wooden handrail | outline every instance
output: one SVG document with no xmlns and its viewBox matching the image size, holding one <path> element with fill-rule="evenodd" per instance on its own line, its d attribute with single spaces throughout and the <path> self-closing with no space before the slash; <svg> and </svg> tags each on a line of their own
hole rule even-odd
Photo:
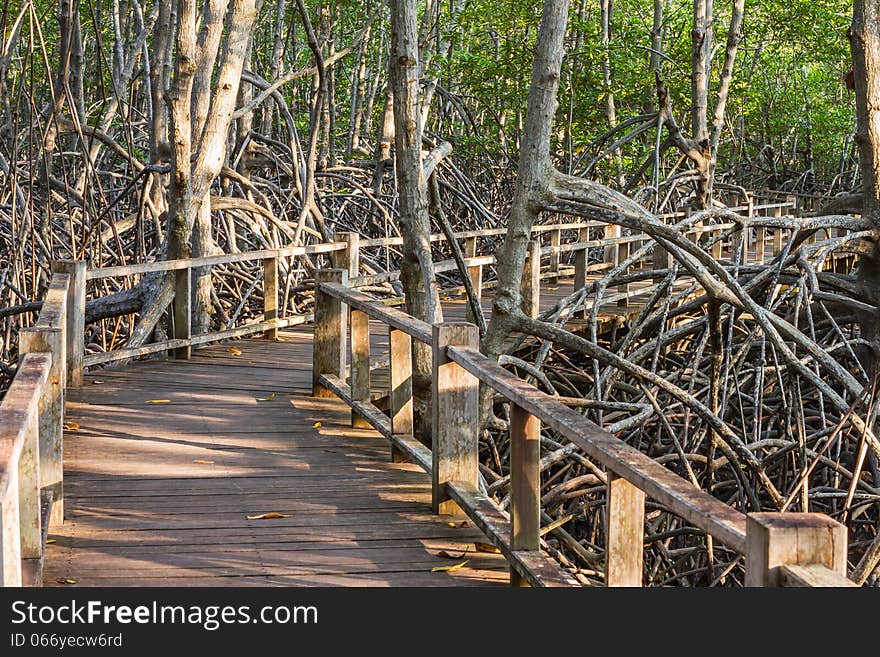
<svg viewBox="0 0 880 657">
<path fill-rule="evenodd" d="M 22 559 L 40 559 L 43 550 L 41 514 L 39 442 L 39 404 L 49 377 L 52 360 L 51 354 L 27 354 L 22 359 L 15 377 L 0 406 L 0 562 L 0 586 L 20 586 L 24 583 L 22 576 Z"/>
<path fill-rule="evenodd" d="M 352 421 L 373 427 L 392 442 L 396 455 L 408 457 L 432 475 L 432 506 L 436 513 L 464 512 L 503 553 L 511 565 L 511 583 L 539 586 L 577 585 L 540 555 L 540 478 L 538 444 L 542 424 L 558 433 L 607 470 L 606 584 L 610 586 L 641 586 L 645 504 L 646 496 L 745 557 L 747 586 L 846 586 L 846 528 L 823 514 L 773 513 L 742 513 L 700 489 L 557 400 L 514 375 L 478 351 L 477 328 L 470 323 L 450 323 L 431 326 L 348 286 L 346 270 L 321 270 L 316 283 L 314 395 L 336 395 L 353 409 Z M 478 487 L 478 425 L 477 389 L 485 384 L 511 402 L 511 512 L 508 518 Z M 432 344 L 432 450 L 428 450 L 413 438 L 411 417 L 404 413 L 402 422 L 395 420 L 411 401 L 412 389 L 398 385 L 410 377 L 410 341 L 414 339 Z M 394 391 L 390 418 L 369 401 L 369 318 L 388 324 L 392 334 L 389 366 Z M 347 308 L 360 316 L 352 325 L 350 368 L 346 348 Z M 537 242 L 530 243 L 530 253 L 541 253 Z M 350 384 L 343 378 L 350 371 Z"/>
<path fill-rule="evenodd" d="M 43 526 L 63 523 L 63 437 L 64 391 L 66 380 L 66 338 L 71 275 L 67 273 L 53 273 L 41 310 L 34 326 L 21 329 L 19 333 L 19 367 L 9 389 L 0 404 L 0 542 L 0 586 L 40 585 L 43 549 Z M 43 497 L 48 499 L 47 514 L 43 516 Z M 31 565 L 25 573 L 23 563 Z"/>
<path fill-rule="evenodd" d="M 308 314 L 280 318 L 278 302 L 279 281 L 278 272 L 280 259 L 309 254 L 327 254 L 333 257 L 334 266 L 347 268 L 352 287 L 398 281 L 399 271 L 359 276 L 359 252 L 365 248 L 402 245 L 402 237 L 363 239 L 356 233 L 338 233 L 335 242 L 221 255 L 109 267 L 87 270 L 83 263 L 67 261 L 56 263 L 58 270 L 71 274 L 70 308 L 67 345 L 68 383 L 75 386 L 81 384 L 83 368 L 169 350 L 177 358 L 188 359 L 192 346 L 261 332 L 267 338 L 276 338 L 278 329 L 309 320 Z M 81 337 L 84 328 L 85 281 L 162 271 L 176 273 L 170 339 L 158 343 L 84 355 Z M 235 263 L 262 260 L 264 283 L 264 310 L 262 322 L 253 322 L 240 327 L 195 336 L 191 335 L 191 272 L 193 268 Z M 583 286 L 588 272 L 612 268 L 628 255 L 633 248 L 649 238 L 643 234 L 622 235 L 619 229 L 612 230 L 601 220 L 533 225 L 532 236 L 548 233 L 550 245 L 540 248 L 541 258 L 549 258 L 547 270 L 532 281 L 538 286 L 541 279 L 557 280 L 562 268 L 561 255 L 573 253 L 576 284 Z M 484 267 L 496 264 L 495 255 L 477 255 L 477 238 L 503 235 L 508 231 L 504 228 L 455 232 L 453 238 L 464 240 L 467 253 L 464 262 L 478 298 L 483 291 L 482 272 Z M 733 211 L 748 210 L 752 217 L 758 210 L 780 212 L 782 207 L 794 207 L 792 202 L 732 207 Z M 727 223 L 692 227 L 687 233 L 693 236 L 708 232 L 715 236 L 735 225 Z M 435 262 L 435 271 L 439 273 L 455 271 L 460 266 L 454 259 Z M 620 284 L 617 296 L 619 306 L 626 306 L 633 288 L 628 284 Z M 589 249 L 605 249 L 600 262 L 588 262 Z M 603 239 L 589 239 L 591 229 L 605 226 L 606 233 Z M 577 232 L 575 241 L 562 244 L 561 234 Z M 428 236 L 432 243 L 447 241 L 446 234 L 439 233 Z M 537 288 L 529 297 L 536 309 L 540 292 Z M 717 258 L 721 255 L 721 240 L 711 247 Z M 764 245 L 766 230 L 760 231 L 759 244 Z M 685 212 L 662 215 L 667 217 L 684 217 Z M 665 253 L 657 249 L 658 257 Z"/>
</svg>

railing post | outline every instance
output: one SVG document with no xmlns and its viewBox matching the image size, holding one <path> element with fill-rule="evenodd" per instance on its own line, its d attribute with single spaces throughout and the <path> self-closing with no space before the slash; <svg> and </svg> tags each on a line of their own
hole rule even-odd
<svg viewBox="0 0 880 657">
<path fill-rule="evenodd" d="M 360 234 L 356 232 L 341 232 L 336 234 L 335 239 L 339 242 L 343 242 L 347 245 L 346 249 L 334 252 L 334 267 L 340 269 L 346 270 L 349 279 L 359 276 L 359 248 Z"/>
<path fill-rule="evenodd" d="M 187 340 L 191 338 L 191 268 L 187 267 L 175 271 L 175 293 L 173 303 L 173 311 L 174 339 L 180 339 Z M 191 356 L 191 345 L 175 348 L 174 353 L 174 359 L 188 360 Z"/>
<path fill-rule="evenodd" d="M 33 415 L 27 427 L 23 446 L 18 465 L 20 532 L 21 536 L 20 543 L 21 557 L 27 559 L 40 558 L 43 549 L 42 538 L 39 445 L 39 421 L 37 415 Z"/>
<path fill-rule="evenodd" d="M 40 488 L 49 488 L 53 495 L 52 511 L 49 522 L 51 527 L 63 524 L 64 514 L 63 473 L 63 444 L 64 386 L 66 379 L 65 330 L 61 328 L 30 327 L 21 329 L 19 333 L 19 350 L 22 357 L 29 353 L 43 353 L 47 352 L 51 354 L 51 365 L 48 378 L 39 405 L 39 456 Z M 61 327 L 66 327 L 66 318 L 62 318 Z"/>
<path fill-rule="evenodd" d="M 510 506 L 511 526 L 511 548 L 515 550 L 539 551 L 540 547 L 540 420 L 514 403 L 511 408 L 510 429 L 511 451 L 511 502 Z M 510 574 L 511 584 L 515 586 L 523 586 L 522 577 L 512 568 Z"/>
<path fill-rule="evenodd" d="M 630 285 L 627 283 L 623 283 L 617 286 L 618 293 L 624 295 L 618 301 L 617 305 L 620 307 L 625 308 L 629 306 L 629 299 Z M 623 242 L 618 245 L 617 252 L 617 261 L 615 266 L 627 260 L 630 256 L 630 242 Z"/>
<path fill-rule="evenodd" d="M 467 266 L 467 272 L 472 284 L 478 304 L 482 299 L 482 273 L 483 269 L 482 265 Z M 477 237 L 470 237 L 465 240 L 464 245 L 464 254 L 465 258 L 477 257 Z M 469 322 L 477 322 L 471 309 L 470 304 L 468 304 L 466 315 Z"/>
<path fill-rule="evenodd" d="M 0 499 L 0 558 L 2 562 L 0 569 L 0 587 L 22 587 L 20 528 L 18 472 L 17 468 L 12 468 L 9 474 L 7 494 Z"/>
<path fill-rule="evenodd" d="M 412 367 L 412 339 L 410 335 L 401 330 L 389 326 L 390 360 L 389 364 L 390 376 L 390 414 L 392 434 L 397 435 L 413 435 Z M 391 455 L 392 462 L 405 462 L 409 460 L 402 451 L 392 444 Z"/>
<path fill-rule="evenodd" d="M 271 340 L 278 340 L 278 257 L 271 257 L 263 260 L 264 286 L 264 303 L 263 322 L 273 322 L 273 326 L 264 331 L 263 338 Z"/>
<path fill-rule="evenodd" d="M 847 528 L 824 514 L 812 513 L 750 513 L 747 519 L 745 586 L 754 587 L 771 587 L 780 586 L 781 567 L 787 565 L 824 565 L 841 575 L 846 576 L 847 554 Z"/>
<path fill-rule="evenodd" d="M 330 397 L 334 394 L 319 382 L 321 374 L 331 374 L 341 379 L 344 378 L 345 360 L 347 314 L 344 310 L 342 301 L 321 291 L 321 283 L 347 284 L 347 271 L 340 269 L 325 269 L 316 272 L 314 302 L 313 376 L 312 397 Z"/>
<path fill-rule="evenodd" d="M 606 518 L 606 587 L 642 587 L 645 493 L 637 487 L 626 480 L 608 471 Z"/>
<path fill-rule="evenodd" d="M 586 246 L 574 251 L 574 289 L 578 290 L 586 286 L 587 282 L 587 273 L 589 250 Z M 589 241 L 589 228 L 579 228 L 577 241 L 581 243 Z"/>
<path fill-rule="evenodd" d="M 479 329 L 472 324 L 451 322 L 433 325 L 432 342 L 432 462 L 432 508 L 434 513 L 461 515 L 461 511 L 456 503 L 448 498 L 446 483 L 450 481 L 460 481 L 478 486 L 479 383 L 476 378 L 459 365 L 448 358 L 446 349 L 449 345 L 470 347 L 476 350 L 479 346 Z"/>
<path fill-rule="evenodd" d="M 742 238 L 742 245 L 741 264 L 748 264 L 748 253 L 752 239 L 751 234 L 751 227 L 747 230 L 743 231 Z M 747 194 L 747 215 L 748 219 L 752 219 L 755 215 L 755 211 L 754 207 L 755 203 L 753 194 Z"/>
<path fill-rule="evenodd" d="M 560 253 L 555 251 L 550 254 L 549 263 L 549 271 L 554 275 L 548 280 L 553 283 L 557 283 L 559 278 L 560 266 Z M 559 247 L 561 244 L 561 229 L 555 229 L 550 232 L 550 247 Z"/>
<path fill-rule="evenodd" d="M 603 258 L 603 262 L 611 265 L 611 269 L 615 267 L 620 263 L 620 252 L 619 243 L 604 246 Z M 621 235 L 621 226 L 614 224 L 607 224 L 604 228 L 604 238 L 607 240 L 618 239 Z"/>
<path fill-rule="evenodd" d="M 66 350 L 67 364 L 67 385 L 71 387 L 81 387 L 83 380 L 83 371 L 86 289 L 86 264 L 84 260 L 62 260 L 53 262 L 52 267 L 52 272 L 65 274 L 69 275 L 69 282 L 67 302 Z"/>
<path fill-rule="evenodd" d="M 521 283 L 521 307 L 524 314 L 529 317 L 538 318 L 540 303 L 540 269 L 541 249 L 540 242 L 533 240 L 528 243 L 527 256 L 523 271 Z"/>
<path fill-rule="evenodd" d="M 370 347 L 369 314 L 356 309 L 351 309 L 349 322 L 350 330 L 350 388 L 352 401 L 370 402 Z M 355 428 L 371 428 L 370 423 L 352 408 L 351 417 L 351 426 Z"/>
</svg>

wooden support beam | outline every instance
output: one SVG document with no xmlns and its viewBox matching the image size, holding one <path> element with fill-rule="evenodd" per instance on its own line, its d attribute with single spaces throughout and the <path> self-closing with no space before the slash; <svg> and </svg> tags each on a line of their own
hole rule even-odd
<svg viewBox="0 0 880 657">
<path fill-rule="evenodd" d="M 84 337 L 85 327 L 86 281 L 86 264 L 84 260 L 59 260 L 52 263 L 52 271 L 55 273 L 68 274 L 69 282 L 66 313 L 67 313 L 66 340 L 67 375 L 67 385 L 71 387 L 81 387 L 83 380 Z"/>
<path fill-rule="evenodd" d="M 64 519 L 63 468 L 63 426 L 66 373 L 66 323 L 66 317 L 60 321 L 60 328 L 29 327 L 21 329 L 19 333 L 20 362 L 24 355 L 30 353 L 51 353 L 51 365 L 48 379 L 43 390 L 39 405 L 39 443 L 38 454 L 40 478 L 40 487 L 50 489 L 53 494 L 54 502 L 50 519 L 50 526 L 60 526 Z"/>
<path fill-rule="evenodd" d="M 315 291 L 313 354 L 313 378 L 312 395 L 316 397 L 331 397 L 333 393 L 321 384 L 319 379 L 322 374 L 330 374 L 343 380 L 346 361 L 346 353 L 347 313 L 343 307 L 341 300 L 323 292 L 320 287 L 321 283 L 335 283 L 345 285 L 347 281 L 347 271 L 342 269 L 325 269 L 316 272 Z"/>
<path fill-rule="evenodd" d="M 432 354 L 433 358 L 432 375 L 432 452 L 433 456 L 432 479 L 432 508 L 434 513 L 462 515 L 462 510 L 449 497 L 446 487 L 448 481 L 461 481 L 476 487 L 478 483 L 479 391 L 479 380 L 462 367 L 448 358 L 446 348 L 451 345 L 469 347 L 477 350 L 479 343 L 479 329 L 473 324 L 452 322 L 433 325 L 432 330 Z"/>
<path fill-rule="evenodd" d="M 20 527 L 18 471 L 18 467 L 13 467 L 8 474 L 8 488 L 5 494 L 0 497 L 0 558 L 2 562 L 0 566 L 0 587 L 22 587 Z"/>
<path fill-rule="evenodd" d="M 264 332 L 263 337 L 269 340 L 277 340 L 278 334 L 277 319 L 278 321 L 278 258 L 272 257 L 263 260 L 264 285 L 264 298 L 263 321 L 268 322 L 272 322 L 273 326 Z"/>
<path fill-rule="evenodd" d="M 335 268 L 346 270 L 348 277 L 353 278 L 357 277 L 359 273 L 359 264 L 360 234 L 356 232 L 340 232 L 335 235 L 335 241 L 345 243 L 346 249 L 335 251 L 333 259 Z"/>
<path fill-rule="evenodd" d="M 482 299 L 482 279 L 483 265 L 475 265 L 467 267 L 467 271 L 470 279 L 478 302 Z M 477 237 L 468 237 L 464 243 L 464 257 L 469 258 L 476 257 L 477 253 Z M 475 323 L 476 319 L 473 315 L 470 305 L 467 306 L 466 315 L 468 322 Z"/>
<path fill-rule="evenodd" d="M 39 444 L 39 416 L 33 413 L 26 429 L 24 442 L 18 464 L 20 539 L 21 558 L 34 559 L 41 557 L 43 549 L 41 517 L 41 510 Z"/>
<path fill-rule="evenodd" d="M 191 339 L 191 269 L 187 268 L 175 271 L 175 293 L 173 303 L 173 339 Z M 173 350 L 174 359 L 189 360 L 191 356 L 191 347 L 187 345 Z"/>
<path fill-rule="evenodd" d="M 629 301 L 630 283 L 624 283 L 617 286 L 618 293 L 624 295 L 618 301 L 617 305 L 620 307 L 625 308 L 629 306 Z M 631 242 L 625 242 L 618 245 L 617 250 L 617 264 L 616 266 L 630 257 L 630 252 Z"/>
<path fill-rule="evenodd" d="M 645 493 L 633 484 L 608 471 L 606 519 L 606 587 L 641 587 L 643 574 L 643 550 Z"/>
<path fill-rule="evenodd" d="M 555 251 L 549 255 L 549 272 L 554 275 L 549 278 L 550 282 L 554 283 L 558 282 L 560 267 L 560 252 Z M 559 247 L 561 244 L 561 230 L 555 229 L 550 232 L 550 245 L 553 247 Z"/>
<path fill-rule="evenodd" d="M 782 585 L 781 567 L 787 565 L 801 566 L 822 565 L 841 575 L 846 576 L 847 556 L 847 528 L 824 514 L 812 513 L 750 513 L 747 518 L 746 559 L 745 586 L 754 587 L 774 587 Z"/>
<path fill-rule="evenodd" d="M 533 240 L 528 243 L 527 256 L 523 270 L 521 285 L 521 307 L 524 314 L 532 318 L 538 318 L 540 303 L 540 255 L 541 249 L 539 241 Z"/>
<path fill-rule="evenodd" d="M 369 315 L 361 310 L 351 309 L 349 321 L 350 331 L 350 381 L 349 381 L 353 401 L 370 402 L 370 348 Z M 371 428 L 370 423 L 353 409 L 351 415 L 351 426 L 355 428 Z"/>
<path fill-rule="evenodd" d="M 401 330 L 389 327 L 390 359 L 389 363 L 390 377 L 390 411 L 392 435 L 413 435 L 412 369 L 412 339 L 408 334 Z M 393 462 L 405 462 L 409 460 L 403 451 L 392 443 L 391 457 Z"/>
<path fill-rule="evenodd" d="M 516 550 L 538 551 L 540 547 L 540 420 L 514 403 L 511 408 L 510 429 L 511 451 L 511 549 Z M 515 586 L 525 585 L 522 579 L 515 570 L 511 568 L 511 584 Z"/>
</svg>

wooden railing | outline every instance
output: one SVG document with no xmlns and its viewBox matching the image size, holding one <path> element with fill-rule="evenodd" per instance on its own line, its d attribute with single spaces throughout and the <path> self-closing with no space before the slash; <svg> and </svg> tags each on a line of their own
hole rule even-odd
<svg viewBox="0 0 880 657">
<path fill-rule="evenodd" d="M 560 402 L 522 380 L 479 352 L 477 326 L 464 322 L 429 325 L 348 285 L 346 269 L 319 270 L 315 288 L 313 396 L 337 396 L 352 408 L 352 423 L 368 423 L 391 442 L 393 458 L 406 457 L 431 475 L 434 513 L 464 512 L 506 556 L 511 566 L 511 583 L 544 586 L 578 585 L 573 579 L 540 551 L 541 527 L 539 445 L 542 424 L 568 440 L 605 469 L 607 487 L 605 577 L 607 586 L 641 586 L 643 573 L 644 513 L 646 496 L 744 557 L 747 586 L 855 586 L 846 576 L 847 528 L 824 514 L 782 513 L 741 513 L 693 485 Z M 511 402 L 510 518 L 479 488 L 479 385 L 488 386 Z M 413 438 L 411 365 L 412 339 L 432 347 L 431 450 Z M 390 410 L 388 416 L 371 402 L 369 319 L 381 321 L 388 326 L 390 342 Z"/>
<path fill-rule="evenodd" d="M 404 242 L 401 237 L 363 239 L 356 233 L 338 233 L 335 242 L 222 255 L 88 269 L 83 261 L 65 261 L 59 265 L 70 276 L 74 292 L 70 309 L 68 340 L 68 380 L 73 385 L 78 385 L 84 368 L 166 351 L 178 358 L 188 359 L 193 346 L 260 333 L 269 338 L 275 338 L 279 329 L 311 321 L 312 314 L 282 315 L 278 299 L 280 262 L 301 256 L 325 254 L 331 257 L 334 266 L 346 269 L 353 284 L 368 285 L 399 280 L 399 271 L 359 276 L 362 253 L 385 248 L 387 261 L 391 261 L 390 251 Z M 154 272 L 175 272 L 175 281 L 169 339 L 144 345 L 84 354 L 83 343 L 87 283 L 104 279 L 136 276 Z M 530 275 L 544 266 L 535 279 L 557 279 L 560 275 L 573 274 L 576 286 L 583 286 L 588 274 L 613 268 L 651 238 L 643 234 L 622 235 L 620 228 L 600 221 L 533 226 L 533 238 L 539 247 L 530 246 L 530 254 L 540 247 L 540 256 L 529 259 Z M 263 321 L 246 323 L 242 326 L 192 335 L 191 328 L 191 279 L 193 269 L 254 261 L 263 263 Z M 458 232 L 452 236 L 461 241 L 465 264 L 477 295 L 495 283 L 483 276 L 483 269 L 496 263 L 494 254 L 478 255 L 481 240 L 500 239 L 507 231 L 501 228 Z M 753 216 L 761 214 L 779 215 L 795 206 L 794 200 L 757 204 L 750 198 L 748 204 L 729 208 Z M 734 224 L 716 224 L 709 226 L 695 226 L 688 233 L 696 240 L 707 234 L 710 239 L 731 228 Z M 633 292 L 629 284 L 621 284 L 612 299 L 624 306 Z M 440 274 L 457 270 L 458 264 L 453 258 L 435 262 L 435 271 Z M 539 289 L 536 285 L 533 290 L 524 290 L 528 308 L 537 309 Z M 652 266 L 661 269 L 668 266 L 668 256 L 658 247 Z M 767 231 L 759 229 L 757 233 L 759 258 L 763 258 Z M 671 221 L 686 217 L 685 212 L 662 215 L 665 220 Z M 447 241 L 445 234 L 432 234 L 429 241 L 439 244 Z M 723 244 L 718 239 L 711 249 L 720 258 Z M 600 237 L 589 238 L 592 229 L 601 229 Z M 774 244 L 781 243 L 781 230 L 774 233 Z M 643 294 L 651 290 L 642 288 L 638 293 Z M 564 264 L 568 253 L 571 264 Z"/>
<path fill-rule="evenodd" d="M 177 358 L 189 358 L 192 346 L 258 333 L 274 339 L 279 329 L 313 320 L 313 314 L 279 316 L 279 262 L 299 256 L 327 254 L 342 272 L 318 271 L 315 302 L 315 390 L 336 393 L 354 408 L 354 421 L 373 426 L 391 440 L 395 455 L 409 458 L 434 474 L 436 509 L 446 509 L 453 503 L 463 507 L 510 560 L 516 577 L 535 585 L 571 585 L 577 583 L 535 550 L 534 517 L 522 515 L 522 493 L 512 522 L 486 497 L 475 489 L 476 441 L 472 423 L 476 379 L 493 386 L 482 365 L 476 376 L 461 363 L 476 360 L 473 326 L 431 327 L 351 287 L 396 280 L 398 272 L 359 276 L 362 249 L 391 249 L 403 243 L 400 237 L 361 239 L 357 233 L 340 233 L 336 242 L 207 257 L 88 269 L 83 261 L 60 261 L 53 264 L 53 276 L 36 325 L 20 331 L 21 364 L 0 408 L 0 553 L 3 565 L 2 584 L 39 583 L 44 541 L 36 534 L 38 521 L 44 534 L 48 525 L 63 522 L 63 422 L 65 385 L 80 386 L 84 368 L 169 350 Z M 171 339 L 142 346 L 85 354 L 84 346 L 87 282 L 113 277 L 125 277 L 163 271 L 175 273 Z M 524 278 L 525 311 L 534 316 L 539 306 L 540 280 L 573 272 L 576 286 L 584 286 L 588 273 L 614 267 L 649 238 L 644 235 L 622 235 L 619 228 L 596 221 L 535 226 Z M 201 335 L 191 335 L 191 277 L 193 269 L 248 261 L 262 262 L 264 295 L 263 320 Z M 451 402 L 434 409 L 441 417 L 433 453 L 412 437 L 412 409 L 409 364 L 412 338 L 434 346 L 435 379 Z M 386 416 L 370 403 L 368 316 L 383 320 L 391 330 L 391 417 Z M 458 232 L 453 237 L 463 241 L 464 263 L 477 294 L 493 283 L 483 276 L 483 268 L 495 264 L 495 255 L 478 255 L 479 240 L 503 237 L 505 228 Z M 695 524 L 743 548 L 743 519 L 728 525 L 702 520 L 712 527 Z M 753 215 L 761 213 L 779 215 L 796 205 L 792 199 L 760 205 L 751 200 L 745 205 L 730 209 Z M 340 306 L 351 306 L 352 350 L 351 378 L 345 383 L 347 315 Z M 813 567 L 792 571 L 791 581 L 809 582 L 828 574 Z M 534 435 L 536 422 L 551 420 L 517 411 L 524 435 Z M 729 224 L 693 227 L 690 232 L 695 239 L 707 231 L 712 236 L 733 227 Z M 622 284 L 617 294 L 606 297 L 624 304 L 634 291 Z M 457 269 L 455 260 L 440 260 L 434 265 L 439 274 Z M 526 468 L 516 475 L 520 492 L 535 474 Z M 667 493 L 643 480 L 644 491 L 662 501 Z M 632 498 L 624 484 L 617 484 L 609 499 Z M 530 441 L 528 450 L 517 452 L 517 464 L 531 463 L 533 446 Z M 608 466 L 618 479 L 629 482 L 630 471 L 617 472 L 613 463 Z M 763 246 L 768 231 L 759 229 L 754 237 Z M 662 262 L 663 251 L 655 248 L 654 266 Z M 779 249 L 782 230 L 773 234 L 773 245 Z M 719 239 L 711 248 L 721 256 L 722 243 Z M 590 229 L 602 229 L 601 238 L 591 237 Z M 448 238 L 437 234 L 430 241 L 442 243 Z M 677 219 L 686 215 L 678 212 L 664 218 Z M 611 582 L 627 579 L 611 573 Z M 569 266 L 562 260 L 571 253 Z"/>
<path fill-rule="evenodd" d="M 63 427 L 65 379 L 67 366 L 66 339 L 69 318 L 67 310 L 71 303 L 70 276 L 60 264 L 53 276 L 36 324 L 19 332 L 20 361 L 15 377 L 0 406 L 0 555 L 2 562 L 0 586 L 41 585 L 43 550 L 48 527 L 63 523 Z"/>
</svg>

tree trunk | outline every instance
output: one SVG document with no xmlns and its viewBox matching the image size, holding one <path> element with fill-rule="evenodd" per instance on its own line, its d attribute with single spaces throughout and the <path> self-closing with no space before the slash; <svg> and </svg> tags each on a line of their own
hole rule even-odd
<svg viewBox="0 0 880 657">
<path fill-rule="evenodd" d="M 849 34 L 853 63 L 857 121 L 856 138 L 858 145 L 863 191 L 863 216 L 869 220 L 876 231 L 880 231 L 880 4 L 875 0 L 854 0 L 853 18 Z M 871 253 L 860 256 L 856 277 L 865 298 L 876 306 L 880 305 L 880 248 L 875 238 Z M 876 312 L 861 312 L 859 318 L 862 337 L 868 341 L 870 346 L 866 361 L 866 369 L 870 377 L 877 377 L 880 367 L 880 317 Z M 862 584 L 880 563 L 880 551 L 870 549 L 858 564 L 855 573 Z M 877 458 L 872 450 L 868 455 L 870 471 L 877 472 Z M 877 434 L 876 424 L 870 428 Z M 875 474 L 874 485 L 879 485 Z"/>
<path fill-rule="evenodd" d="M 426 178 L 423 170 L 421 153 L 422 133 L 420 118 L 420 72 L 417 16 L 418 0 L 392 0 L 392 21 L 390 61 L 390 76 L 392 85 L 396 168 L 399 197 L 399 218 L 403 243 L 403 260 L 401 264 L 401 282 L 405 292 L 407 313 L 431 324 L 442 320 L 431 252 Z M 427 345 L 415 342 L 413 346 L 413 385 L 417 408 L 423 415 L 430 406 L 427 392 L 431 371 L 431 352 Z"/>
<path fill-rule="evenodd" d="M 550 159 L 550 138 L 555 114 L 569 4 L 569 0 L 546 0 L 537 38 L 518 172 L 507 232 L 497 258 L 498 285 L 493 304 L 493 312 L 483 345 L 484 352 L 495 360 L 502 352 L 503 344 L 513 328 L 514 318 L 520 306 L 520 283 L 532 226 L 537 216 L 537 208 L 531 199 L 543 196 L 549 187 L 552 170 Z M 483 395 L 483 418 L 489 417 L 491 392 Z"/>
</svg>

